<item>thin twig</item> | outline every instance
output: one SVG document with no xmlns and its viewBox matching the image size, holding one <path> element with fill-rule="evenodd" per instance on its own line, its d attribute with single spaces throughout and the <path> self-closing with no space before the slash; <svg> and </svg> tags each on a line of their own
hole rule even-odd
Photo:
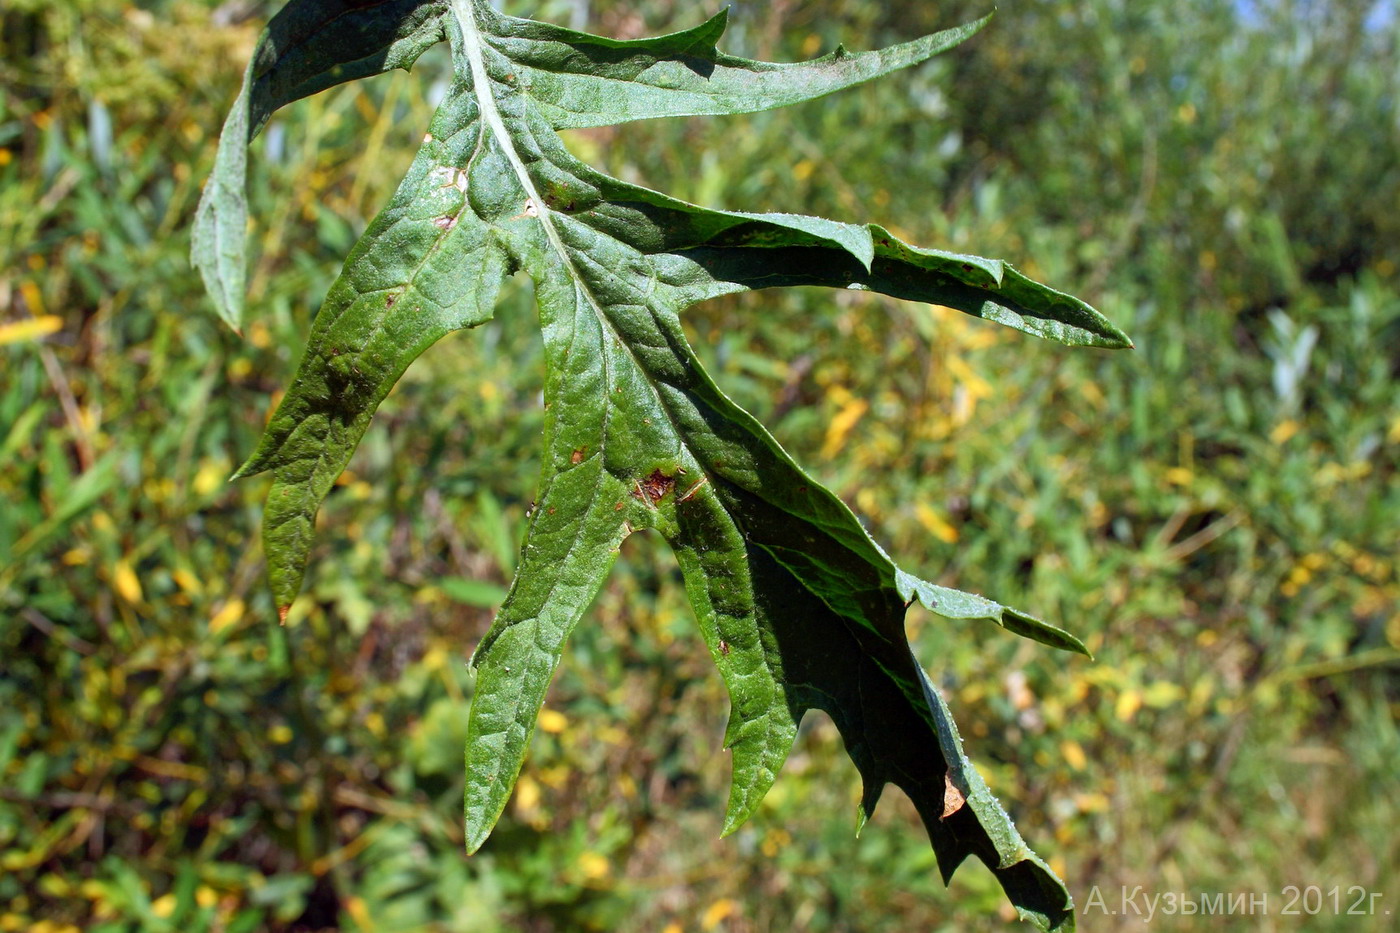
<svg viewBox="0 0 1400 933">
<path fill-rule="evenodd" d="M 1241 523 L 1244 514 L 1238 510 L 1232 512 L 1168 549 L 1165 556 L 1166 563 L 1175 563 L 1213 542 Z"/>
<path fill-rule="evenodd" d="M 21 610 L 21 616 L 30 624 L 43 633 L 60 642 L 66 647 L 85 655 L 92 655 L 97 649 L 95 645 L 69 632 L 54 623 L 37 610 L 31 607 L 26 607 Z"/>
<path fill-rule="evenodd" d="M 39 342 L 38 346 L 39 356 L 60 403 L 72 434 L 81 469 L 85 473 L 95 459 L 91 438 L 82 422 L 81 415 L 70 385 L 56 357 L 45 343 Z M 30 317 L 37 319 L 21 290 L 14 295 L 15 305 Z"/>
</svg>

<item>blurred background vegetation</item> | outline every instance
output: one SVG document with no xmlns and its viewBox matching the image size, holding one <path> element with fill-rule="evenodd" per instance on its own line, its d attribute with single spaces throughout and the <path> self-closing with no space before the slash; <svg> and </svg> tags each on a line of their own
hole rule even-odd
<svg viewBox="0 0 1400 933">
<path fill-rule="evenodd" d="M 221 121 L 270 3 L 199 0 L 5 0 L 0 28 L 0 931 L 271 930 L 992 930 L 1010 925 L 989 873 L 969 864 L 945 894 L 914 811 L 893 787 L 863 838 L 854 838 L 857 777 L 830 722 L 814 713 L 763 811 L 730 840 L 717 840 L 728 776 L 720 746 L 727 701 L 699 641 L 670 555 L 639 535 L 571 646 L 510 810 L 482 855 L 462 855 L 460 760 L 472 683 L 464 663 L 508 583 L 538 464 L 540 361 L 527 282 L 515 283 L 493 324 L 444 340 L 408 372 L 325 507 L 306 594 L 280 629 L 265 591 L 257 532 L 263 481 L 225 482 L 253 444 L 338 264 L 406 167 L 446 78 L 444 57 L 289 107 L 254 147 L 253 323 L 244 342 L 218 324 L 187 261 L 189 223 Z M 1034 610 L 1084 636 L 1098 660 L 1069 659 L 994 631 L 910 615 L 918 653 L 947 694 L 983 774 L 1083 904 L 1092 891 L 1266 891 L 1276 911 L 1283 885 L 1364 886 L 1400 910 L 1398 517 L 1400 513 L 1400 75 L 1395 4 L 1342 0 L 1043 0 L 1006 3 L 989 29 L 931 65 L 823 101 L 757 117 L 649 123 L 570 135 L 574 150 L 619 175 L 707 205 L 882 221 L 911 241 L 1003 258 L 1101 308 L 1135 337 L 1136 352 L 1068 351 L 946 311 L 859 294 L 798 290 L 717 301 L 689 312 L 687 326 L 724 387 L 850 503 L 911 571 Z M 986 2 L 736 2 L 727 52 L 783 60 L 892 42 L 979 16 Z M 714 3 L 508 2 L 505 9 L 628 37 L 694 25 Z M 1300 929 L 1296 918 L 1244 917 L 1223 927 Z M 1385 921 L 1321 916 L 1305 928 L 1350 930 Z"/>
</svg>

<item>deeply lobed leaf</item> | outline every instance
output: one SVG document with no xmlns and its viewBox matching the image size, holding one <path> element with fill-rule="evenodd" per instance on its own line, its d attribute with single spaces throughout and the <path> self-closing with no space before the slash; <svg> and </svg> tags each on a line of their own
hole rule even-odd
<svg viewBox="0 0 1400 933">
<path fill-rule="evenodd" d="M 472 660 L 480 675 L 470 723 L 465 811 L 469 849 L 482 845 L 508 800 L 565 641 L 604 580 L 625 537 L 652 528 L 673 546 L 706 643 L 733 699 L 726 738 L 734 768 L 725 832 L 749 818 L 781 769 L 806 709 L 821 708 L 834 718 L 865 784 L 861 813 L 867 818 L 888 781 L 903 787 L 921 812 L 945 879 L 971 854 L 991 867 L 1022 915 L 1047 931 L 1073 927 L 1072 904 L 1063 885 L 1025 844 L 966 757 L 946 706 L 912 654 L 904 634 L 904 611 L 914 599 L 950 619 L 984 619 L 1057 648 L 1085 652 L 1078 639 L 1056 627 L 986 599 L 919 580 L 896 566 L 836 496 L 806 475 L 758 422 L 728 399 L 705 372 L 682 333 L 678 315 L 690 305 L 725 293 L 798 284 L 864 289 L 939 304 L 1066 344 L 1128 346 L 1127 338 L 1095 310 L 996 261 L 914 247 L 881 228 L 789 214 L 736 213 L 702 208 L 605 176 L 571 157 L 553 131 L 658 116 L 747 112 L 807 100 L 917 62 L 973 34 L 983 21 L 874 53 L 844 52 L 793 66 L 751 62 L 718 52 L 725 14 L 674 36 L 621 42 L 498 14 L 481 0 L 319 4 L 295 0 L 269 25 L 226 130 L 197 226 L 196 254 L 223 314 L 236 323 L 241 281 L 243 146 L 276 106 L 341 80 L 409 64 L 434 40 L 449 40 L 456 79 L 399 191 L 357 244 L 316 321 L 294 380 L 242 475 L 272 470 L 264 536 L 274 592 L 284 612 L 300 586 L 316 511 L 385 395 L 413 359 L 445 333 L 487 321 L 502 277 L 522 269 L 535 280 L 547 362 L 545 451 L 539 494 L 510 593 Z"/>
</svg>

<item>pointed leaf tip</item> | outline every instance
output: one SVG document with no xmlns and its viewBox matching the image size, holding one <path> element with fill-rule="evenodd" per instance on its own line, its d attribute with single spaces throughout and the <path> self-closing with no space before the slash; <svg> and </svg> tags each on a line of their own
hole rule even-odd
<svg viewBox="0 0 1400 933">
<path fill-rule="evenodd" d="M 931 611 L 948 619 L 959 620 L 990 620 L 1013 633 L 1054 648 L 1093 657 L 1081 640 L 1071 633 L 1031 615 L 1001 605 L 982 596 L 932 584 L 899 569 L 895 581 L 897 591 L 906 604 L 916 600 Z"/>
<path fill-rule="evenodd" d="M 1001 624 L 1006 630 L 1054 648 L 1082 655 L 1092 660 L 1093 655 L 1078 637 L 1067 631 L 1033 616 L 1009 608 L 1003 610 Z"/>
<path fill-rule="evenodd" d="M 483 819 L 474 819 L 471 811 L 467 811 L 464 818 L 465 830 L 465 851 L 468 856 L 475 855 L 487 841 L 494 827 L 494 823 L 487 824 Z"/>
</svg>

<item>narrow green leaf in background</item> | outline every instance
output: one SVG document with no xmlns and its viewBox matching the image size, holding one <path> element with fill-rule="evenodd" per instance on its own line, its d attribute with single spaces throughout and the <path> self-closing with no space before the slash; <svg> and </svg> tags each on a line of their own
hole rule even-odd
<svg viewBox="0 0 1400 933">
<path fill-rule="evenodd" d="M 292 0 L 265 31 L 222 141 L 196 224 L 195 256 L 222 317 L 238 327 L 242 306 L 245 144 L 278 106 L 339 82 L 410 64 L 434 41 L 449 41 L 455 78 L 402 185 L 353 250 L 316 320 L 294 380 L 242 475 L 272 471 L 264 536 L 274 594 L 284 614 L 299 590 L 319 504 L 342 472 L 377 407 L 414 358 L 447 333 L 489 320 L 502 279 L 522 269 L 535 281 L 547 366 L 544 454 L 539 493 L 510 591 L 472 660 L 479 676 L 469 727 L 465 815 L 469 850 L 482 846 L 510 796 L 565 641 L 604 582 L 626 536 L 648 528 L 662 534 L 676 555 L 703 635 L 733 701 L 725 743 L 734 756 L 726 833 L 750 817 L 782 768 L 806 709 L 821 708 L 834 719 L 863 778 L 862 823 L 890 781 L 905 789 L 924 819 L 945 880 L 971 854 L 993 870 L 1021 915 L 1047 931 L 1073 928 L 1072 902 L 1062 883 L 1025 844 L 966 756 L 948 709 L 912 653 L 904 632 L 904 611 L 915 600 L 948 619 L 983 619 L 1054 647 L 1087 654 L 1073 634 L 987 599 L 927 583 L 899 569 L 836 496 L 802 471 L 761 425 L 717 388 L 686 341 L 678 315 L 694 303 L 746 290 L 804 284 L 868 290 L 941 305 L 1073 346 L 1130 347 L 1127 337 L 1090 306 L 1027 278 L 1004 262 L 910 246 L 880 227 L 790 214 L 736 213 L 703 208 L 603 175 L 571 156 L 555 131 L 661 116 L 747 113 L 809 100 L 925 60 L 976 33 L 985 20 L 876 52 L 837 52 L 810 62 L 782 66 L 730 57 L 717 50 L 727 14 L 675 35 L 622 42 L 499 14 L 481 0 L 366 4 Z M 482 592 L 445 580 L 447 594 L 477 603 Z"/>
</svg>

